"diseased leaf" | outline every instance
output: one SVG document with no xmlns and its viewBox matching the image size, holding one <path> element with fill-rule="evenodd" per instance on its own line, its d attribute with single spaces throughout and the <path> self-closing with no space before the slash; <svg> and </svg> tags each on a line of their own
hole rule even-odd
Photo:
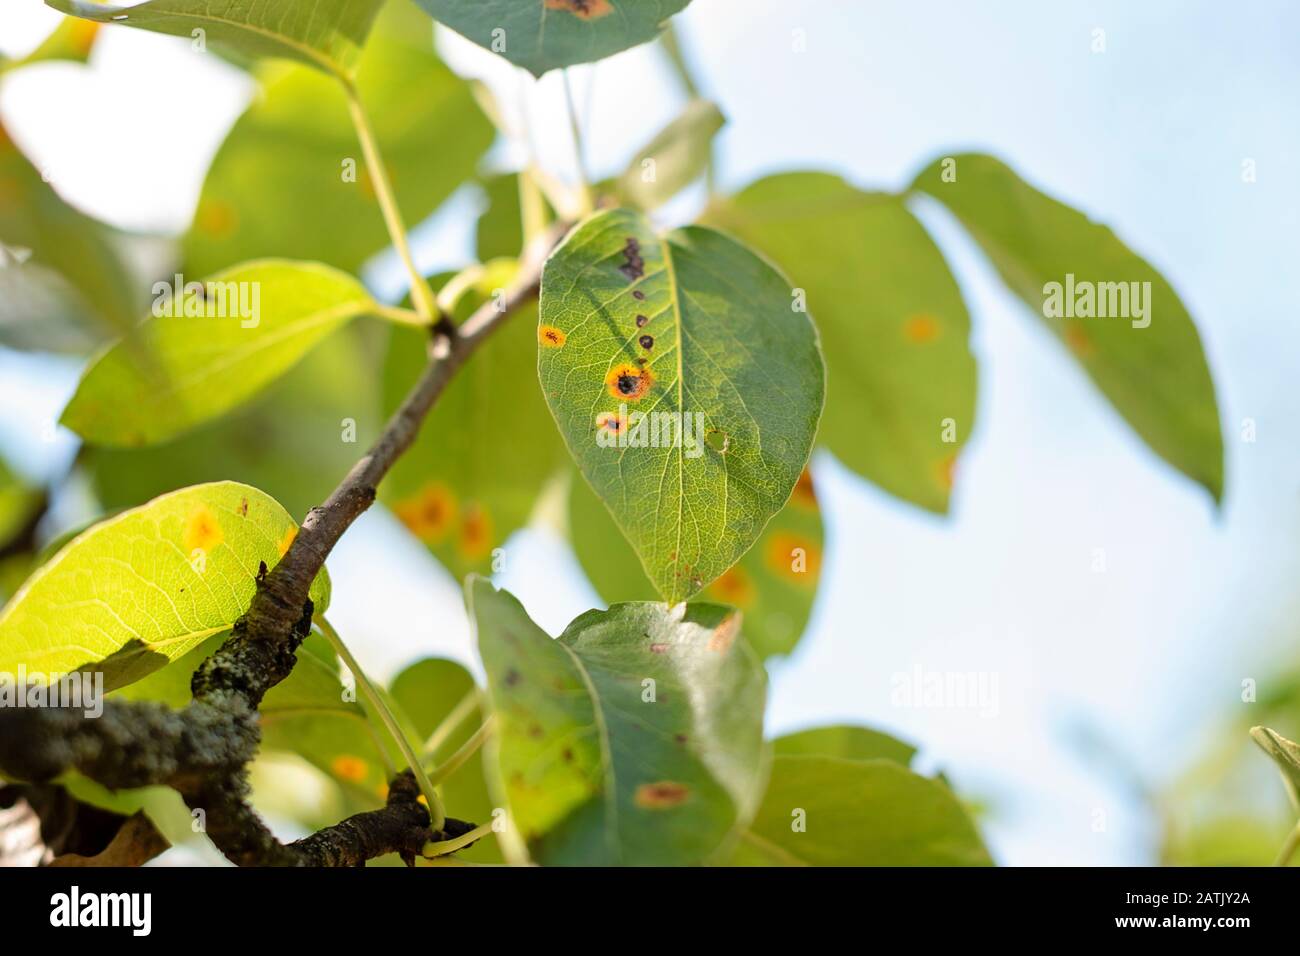
<svg viewBox="0 0 1300 956">
<path fill-rule="evenodd" d="M 234 125 L 215 157 L 203 185 L 193 222 L 182 243 L 186 272 L 198 277 L 249 259 L 272 256 L 318 261 L 355 273 L 367 259 L 388 247 L 390 241 L 343 92 L 335 81 L 306 68 L 282 67 L 261 71 L 262 94 Z M 493 140 L 492 127 L 476 104 L 469 86 L 440 62 L 426 36 L 420 45 L 382 30 L 372 39 L 360 64 L 357 87 L 379 143 L 398 205 L 410 226 L 420 222 L 472 175 L 481 156 Z"/>
<path fill-rule="evenodd" d="M 141 302 L 133 289 L 126 266 L 114 246 L 109 229 L 65 203 L 18 148 L 0 122 L 0 344 L 13 348 L 82 353 L 106 337 L 126 331 L 135 320 Z"/>
<path fill-rule="evenodd" d="M 631 205 L 647 210 L 652 210 L 670 199 L 704 173 L 709 161 L 712 140 L 725 124 L 725 118 L 716 104 L 708 100 L 692 99 L 677 117 L 636 153 L 617 183 L 619 192 Z"/>
<path fill-rule="evenodd" d="M 1265 727 L 1253 727 L 1250 731 L 1251 736 L 1259 747 L 1274 761 L 1283 777 L 1287 792 L 1293 806 L 1300 813 L 1300 745 Z"/>
<path fill-rule="evenodd" d="M 945 784 L 917 775 L 890 759 L 850 760 L 825 756 L 775 756 L 768 787 L 755 820 L 742 832 L 730 865 L 792 866 L 991 866 L 991 859 L 967 813 Z"/>
<path fill-rule="evenodd" d="M 705 220 L 740 237 L 773 258 L 807 297 L 807 306 L 816 317 L 828 368 L 828 397 L 819 440 L 849 467 L 894 495 L 937 513 L 947 511 L 955 461 L 974 426 L 977 366 L 969 347 L 970 319 L 957 286 L 941 254 L 920 223 L 895 196 L 862 192 L 835 175 L 802 171 L 768 177 L 710 208 Z"/>
<path fill-rule="evenodd" d="M 761 732 L 766 680 L 761 665 L 738 636 L 740 621 L 735 611 L 713 605 L 622 604 L 605 611 L 590 611 L 574 620 L 559 639 L 553 640 L 532 622 L 517 600 L 481 578 L 467 582 L 467 601 L 487 675 L 496 728 L 486 758 L 490 780 L 532 859 L 544 865 L 682 865 L 702 862 L 721 845 L 732 827 L 749 819 L 761 788 L 764 748 Z"/>
<path fill-rule="evenodd" d="M 849 725 L 832 725 L 807 729 L 782 736 L 773 740 L 773 751 L 778 756 L 822 756 L 861 760 L 883 759 L 892 761 L 904 767 L 909 767 L 917 749 L 889 735 L 864 727 Z"/>
<path fill-rule="evenodd" d="M 229 481 L 179 490 L 97 524 L 70 542 L 26 582 L 0 614 L 0 672 L 63 675 L 85 668 L 104 672 L 105 687 L 110 690 L 137 680 L 234 624 L 250 605 L 262 565 L 273 568 L 290 546 L 298 526 L 277 502 L 254 488 Z M 323 569 L 310 590 L 317 612 L 328 607 L 329 577 Z"/>
<path fill-rule="evenodd" d="M 575 229 L 549 259 L 542 279 L 539 372 L 543 391 L 574 459 L 634 547 L 651 581 L 670 603 L 682 602 L 714 581 L 753 545 L 770 518 L 784 506 L 807 462 L 824 398 L 824 371 L 816 331 L 806 313 L 793 311 L 790 285 L 764 261 L 721 233 L 693 226 L 659 237 L 640 213 L 618 210 L 598 213 Z"/>
<path fill-rule="evenodd" d="M 753 547 L 736 563 L 703 591 L 704 598 L 736 607 L 744 613 L 746 639 L 762 659 L 791 652 L 798 643 L 810 617 L 819 582 L 823 542 L 822 520 L 809 472 L 805 471 L 787 505 L 771 520 Z M 579 475 L 571 476 L 568 518 L 570 540 L 582 567 L 606 603 L 653 599 L 656 592 L 609 512 Z"/>
<path fill-rule="evenodd" d="M 1223 444 L 1215 390 L 1197 330 L 1187 310 L 1167 281 L 1104 226 L 1030 186 L 1005 164 L 988 155 L 966 154 L 954 157 L 956 180 L 945 183 L 943 158 L 918 174 L 912 188 L 932 195 L 953 212 L 992 261 L 1004 281 L 1055 334 L 1116 409 L 1155 453 L 1204 487 L 1219 501 L 1223 490 Z"/>
<path fill-rule="evenodd" d="M 206 42 L 229 47 L 238 54 L 293 59 L 341 76 L 349 75 L 383 0 L 225 0 L 216 4 L 210 0 L 150 0 L 139 4 L 124 6 L 85 0 L 46 0 L 47 5 L 64 13 L 96 22 L 119 24 L 190 39 L 196 30 L 201 30 Z"/>
<path fill-rule="evenodd" d="M 319 341 L 375 304 L 362 285 L 352 277 L 318 264 L 263 259 L 231 269 L 206 279 L 202 296 L 186 286 L 183 296 L 173 298 L 163 317 L 149 317 L 132 336 L 102 354 L 87 370 L 60 421 L 90 442 L 113 446 L 140 446 L 173 438 L 242 404 L 291 368 Z"/>
<path fill-rule="evenodd" d="M 499 54 L 538 77 L 551 69 L 599 60 L 655 38 L 668 18 L 684 9 L 690 0 L 480 0 L 472 3 L 461 0 L 415 0 L 433 18 L 477 44 Z"/>
<path fill-rule="evenodd" d="M 398 461 L 380 489 L 381 499 L 455 577 L 491 568 L 493 551 L 528 520 L 546 483 L 564 466 L 565 452 L 536 382 L 535 306 L 528 305 L 490 338 L 443 392 L 410 450 Z M 398 406 L 427 363 L 428 333 L 413 329 L 394 329 L 384 370 L 385 409 L 390 412 Z M 513 260 L 496 260 L 468 280 L 455 306 L 455 318 L 461 321 L 510 282 L 517 267 Z"/>
</svg>

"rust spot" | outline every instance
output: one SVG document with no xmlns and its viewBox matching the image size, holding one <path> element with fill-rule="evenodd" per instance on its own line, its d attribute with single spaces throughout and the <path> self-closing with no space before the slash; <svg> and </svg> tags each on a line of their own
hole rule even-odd
<svg viewBox="0 0 1300 956">
<path fill-rule="evenodd" d="M 817 499 L 810 469 L 805 466 L 796 484 L 790 500 L 798 505 L 809 510 L 817 509 Z"/>
<path fill-rule="evenodd" d="M 449 530 L 456 511 L 455 497 L 445 484 L 434 482 L 426 485 L 414 495 L 397 503 L 394 507 L 394 512 L 401 522 L 420 540 L 430 543 L 442 540 Z"/>
<path fill-rule="evenodd" d="M 1091 339 L 1081 326 L 1077 323 L 1071 323 L 1066 325 L 1063 333 L 1067 346 L 1078 356 L 1082 358 L 1090 357 L 1095 350 Z"/>
<path fill-rule="evenodd" d="M 614 12 L 610 0 L 544 0 L 545 9 L 569 12 L 580 19 L 589 20 L 600 18 Z"/>
<path fill-rule="evenodd" d="M 190 513 L 186 522 L 183 538 L 184 547 L 187 555 L 199 549 L 207 554 L 224 541 L 224 534 L 216 516 L 208 506 L 199 503 Z"/>
<path fill-rule="evenodd" d="M 361 758 L 351 755 L 344 754 L 337 757 L 331 762 L 331 769 L 335 776 L 353 783 L 359 783 L 367 777 L 369 770 L 369 764 Z"/>
<path fill-rule="evenodd" d="M 628 279 L 633 280 L 641 278 L 644 274 L 644 263 L 640 253 L 639 241 L 634 237 L 629 237 L 626 241 L 623 253 L 625 263 L 618 268 Z"/>
<path fill-rule="evenodd" d="M 626 426 L 626 421 L 616 413 L 612 412 L 601 412 L 596 417 L 596 427 L 615 435 L 619 434 Z"/>
<path fill-rule="evenodd" d="M 572 763 L 574 760 L 574 754 L 571 748 L 567 747 L 562 752 L 562 758 L 565 763 Z"/>
<path fill-rule="evenodd" d="M 638 289 L 632 292 L 633 298 L 639 301 L 645 300 L 646 296 L 644 292 Z"/>
<path fill-rule="evenodd" d="M 686 744 L 688 740 L 687 734 L 683 733 L 675 733 L 674 736 L 674 741 L 679 744 Z"/>
<path fill-rule="evenodd" d="M 756 596 L 756 589 L 749 573 L 737 565 L 725 572 L 708 587 L 708 595 L 723 603 L 747 609 L 752 606 Z"/>
<path fill-rule="evenodd" d="M 642 335 L 638 341 L 642 348 L 649 350 L 653 348 L 654 340 L 652 336 L 648 335 Z"/>
<path fill-rule="evenodd" d="M 944 489 L 949 490 L 953 487 L 954 481 L 956 461 L 956 454 L 946 456 L 939 461 L 937 468 L 937 479 L 939 483 Z"/>
<path fill-rule="evenodd" d="M 635 318 L 635 323 L 638 328 L 642 328 L 647 324 L 648 320 L 647 316 L 641 314 L 637 314 Z"/>
<path fill-rule="evenodd" d="M 541 725 L 537 723 L 532 723 L 528 729 L 529 738 L 538 739 L 544 735 L 544 731 Z"/>
<path fill-rule="evenodd" d="M 198 231 L 214 238 L 225 238 L 234 233 L 239 226 L 239 216 L 233 204 L 222 199 L 210 199 L 200 203 L 196 215 L 194 224 Z"/>
<path fill-rule="evenodd" d="M 73 20 L 71 27 L 70 44 L 79 57 L 85 58 L 91 50 L 101 24 L 97 22 L 84 20 Z"/>
<path fill-rule="evenodd" d="M 666 643 L 652 643 L 650 646 L 650 652 L 657 654 L 661 654 L 665 653 L 670 649 L 670 645 Z"/>
<path fill-rule="evenodd" d="M 241 516 L 246 517 L 248 512 L 248 499 L 246 497 L 242 498 L 236 512 Z"/>
<path fill-rule="evenodd" d="M 679 806 L 689 798 L 690 790 L 687 785 L 672 781 L 661 781 L 639 785 L 635 792 L 634 801 L 638 807 L 646 809 L 665 809 Z"/>
<path fill-rule="evenodd" d="M 503 680 L 505 685 L 509 687 L 516 686 L 522 679 L 518 671 L 511 667 L 506 673 Z"/>
<path fill-rule="evenodd" d="M 911 342 L 921 344 L 933 341 L 939 336 L 941 328 L 937 320 L 931 315 L 922 313 L 908 317 L 903 324 L 903 333 L 906 339 Z"/>
<path fill-rule="evenodd" d="M 771 535 L 767 543 L 764 556 L 767 564 L 780 576 L 805 586 L 815 586 L 816 577 L 820 567 L 821 548 L 813 541 L 805 537 L 784 532 L 776 532 Z"/>
<path fill-rule="evenodd" d="M 722 621 L 714 631 L 708 643 L 708 649 L 715 652 L 724 653 L 731 647 L 739 631 L 740 619 L 738 614 L 730 614 Z"/>
<path fill-rule="evenodd" d="M 491 551 L 493 529 L 491 520 L 487 511 L 477 503 L 470 503 L 464 508 L 459 529 L 458 548 L 465 557 L 475 560 L 483 557 Z"/>
<path fill-rule="evenodd" d="M 538 330 L 538 334 L 539 342 L 542 346 L 550 348 L 559 348 L 563 346 L 567 339 L 567 334 L 561 330 L 553 326 L 547 325 L 541 325 Z"/>
<path fill-rule="evenodd" d="M 654 380 L 653 373 L 647 368 L 641 368 L 628 363 L 620 363 L 608 373 L 605 380 L 609 394 L 618 399 L 632 401 L 640 400 L 649 392 Z"/>
</svg>

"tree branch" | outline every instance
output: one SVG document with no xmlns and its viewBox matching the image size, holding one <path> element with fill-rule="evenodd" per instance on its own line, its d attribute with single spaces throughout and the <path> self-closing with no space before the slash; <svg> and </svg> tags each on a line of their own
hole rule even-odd
<svg viewBox="0 0 1300 956">
<path fill-rule="evenodd" d="M 408 770 L 392 781 L 386 807 L 357 815 L 294 843 L 280 844 L 248 803 L 247 767 L 260 743 L 257 709 L 265 693 L 290 674 L 296 661 L 295 652 L 309 631 L 314 610 L 307 592 L 330 552 L 353 522 L 374 502 L 378 483 L 414 441 L 427 414 L 466 359 L 503 321 L 537 293 L 543 263 L 564 232 L 557 227 L 526 250 L 517 279 L 501 297 L 486 303 L 459 327 L 437 326 L 425 370 L 367 454 L 357 462 L 322 506 L 311 509 L 283 559 L 261 580 L 249 609 L 234 627 L 231 638 L 198 668 L 191 681 L 193 701 L 179 712 L 153 702 L 108 700 L 98 720 L 72 709 L 0 709 L 0 770 L 21 779 L 44 782 L 72 769 L 112 789 L 164 784 L 177 790 L 191 809 L 203 811 L 207 836 L 230 860 L 241 865 L 360 865 L 375 856 L 398 851 L 409 864 L 427 843 L 454 839 L 474 830 L 473 825 L 448 818 L 441 829 L 432 831 L 428 810 L 417 801 L 419 790 Z"/>
</svg>

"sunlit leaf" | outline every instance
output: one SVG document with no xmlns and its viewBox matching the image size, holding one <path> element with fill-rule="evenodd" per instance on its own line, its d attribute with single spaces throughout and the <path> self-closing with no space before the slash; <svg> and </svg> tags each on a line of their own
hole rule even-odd
<svg viewBox="0 0 1300 956">
<path fill-rule="evenodd" d="M 134 5 L 115 5 L 87 0 L 46 0 L 48 6 L 67 14 L 102 23 L 112 23 L 194 39 L 198 30 L 206 43 L 229 47 L 240 54 L 294 59 L 330 73 L 346 76 L 355 62 L 383 0 L 226 0 L 220 4 L 205 0 L 152 0 Z"/>
<path fill-rule="evenodd" d="M 935 197 L 956 215 L 989 257 L 1003 279 L 1058 338 L 1116 409 L 1155 453 L 1206 488 L 1218 502 L 1223 490 L 1223 443 L 1214 386 L 1195 324 L 1173 288 L 1153 267 L 1133 252 L 1107 227 L 1035 189 L 999 160 L 986 155 L 966 154 L 937 161 L 918 175 L 912 187 Z M 956 179 L 945 182 L 945 164 L 952 160 Z"/>
<path fill-rule="evenodd" d="M 100 29 L 100 23 L 79 19 L 69 18 L 60 21 L 58 25 L 37 47 L 25 56 L 7 61 L 0 53 L 0 72 L 38 63 L 56 60 L 84 63 L 88 59 Z"/>
<path fill-rule="evenodd" d="M 905 767 L 909 767 L 917 749 L 891 736 L 865 727 L 849 725 L 833 725 L 812 728 L 778 737 L 773 742 L 773 752 L 779 756 L 824 756 L 859 760 L 886 759 Z"/>
<path fill-rule="evenodd" d="M 673 604 L 701 591 L 737 561 L 756 541 L 769 519 L 785 505 L 808 459 L 824 397 L 824 371 L 816 331 L 806 313 L 792 310 L 791 287 L 771 266 L 728 237 L 696 226 L 660 236 L 639 213 L 619 209 L 595 215 L 573 231 L 547 262 L 542 282 L 539 369 L 543 391 L 574 459 L 632 544 L 653 584 Z"/>
<path fill-rule="evenodd" d="M 704 598 L 743 610 L 746 640 L 762 658 L 791 653 L 802 635 L 810 616 L 819 581 L 823 544 L 821 515 L 810 477 L 806 472 L 786 506 L 771 520 L 753 547 L 732 567 L 703 591 Z M 606 603 L 653 599 L 656 592 L 610 514 L 583 479 L 575 473 L 570 484 L 568 520 L 570 539 L 581 565 Z"/>
<path fill-rule="evenodd" d="M 990 865 L 990 857 L 966 812 L 945 784 L 916 774 L 890 759 L 852 760 L 822 756 L 777 756 L 773 761 L 768 788 L 753 823 L 740 834 L 731 865 L 794 866 L 947 866 Z"/>
<path fill-rule="evenodd" d="M 696 99 L 689 102 L 679 115 L 636 153 L 617 183 L 620 194 L 632 205 L 647 210 L 653 209 L 670 199 L 704 173 L 709 161 L 712 140 L 725 124 L 725 118 L 717 105 L 709 101 Z"/>
<path fill-rule="evenodd" d="M 318 264 L 266 260 L 244 264 L 208 278 L 202 285 L 203 295 L 184 287 L 163 312 L 146 320 L 133 335 L 100 356 L 85 373 L 60 421 L 92 443 L 117 446 L 139 446 L 173 438 L 240 405 L 294 366 L 318 342 L 374 305 L 364 287 L 350 276 Z"/>
<path fill-rule="evenodd" d="M 712 605 L 625 604 L 581 615 L 554 641 L 532 622 L 516 599 L 479 578 L 467 583 L 467 598 L 487 676 L 496 729 L 488 756 L 489 772 L 531 857 L 541 864 L 635 864 L 672 865 L 700 863 L 719 848 L 732 827 L 749 819 L 761 788 L 764 746 L 761 738 L 765 683 L 762 667 L 739 636 L 739 615 L 730 609 Z"/>
<path fill-rule="evenodd" d="M 806 295 L 808 308 L 816 318 L 827 362 L 828 394 L 819 437 L 846 465 L 892 494 L 936 512 L 947 511 L 954 464 L 975 423 L 976 363 L 968 345 L 970 320 L 959 290 L 942 256 L 922 226 L 896 197 L 860 191 L 835 175 L 807 172 L 771 176 L 712 206 L 705 220 L 745 239 L 774 260 Z"/>
<path fill-rule="evenodd" d="M 538 77 L 554 68 L 595 61 L 656 38 L 665 21 L 686 7 L 690 0 L 478 0 L 415 0 L 430 16 L 481 46 L 499 54 Z"/>
<path fill-rule="evenodd" d="M 262 71 L 263 92 L 233 127 L 213 161 L 202 190 L 192 225 L 182 244 L 186 271 L 197 277 L 248 259 L 271 256 L 320 261 L 351 272 L 391 244 L 342 90 L 331 79 L 304 68 L 282 67 Z M 474 101 L 470 87 L 445 67 L 433 52 L 430 38 L 400 40 L 382 31 L 370 43 L 360 64 L 357 88 L 375 131 L 399 207 L 410 227 L 419 222 L 473 175 L 478 160 L 493 140 L 492 128 Z"/>
<path fill-rule="evenodd" d="M 274 567 L 291 544 L 298 526 L 280 505 L 257 489 L 229 481 L 178 490 L 91 527 L 64 547 L 26 582 L 0 615 L 0 672 L 16 674 L 21 665 L 29 674 L 64 675 L 85 667 L 104 672 L 106 688 L 121 687 L 180 657 L 211 636 L 229 628 L 249 608 L 261 569 Z M 329 578 L 323 569 L 310 591 L 317 612 L 328 606 Z"/>
<path fill-rule="evenodd" d="M 411 449 L 400 459 L 380 489 L 381 498 L 400 520 L 458 579 L 470 572 L 491 570 L 493 554 L 514 531 L 525 525 L 546 482 L 564 466 L 565 452 L 536 382 L 536 307 L 528 304 L 489 339 L 443 392 Z M 394 329 L 383 376 L 386 410 L 395 409 L 427 363 L 428 332 L 412 329 Z M 456 304 L 456 318 L 462 319 L 508 284 L 516 268 L 514 261 L 496 260 L 469 282 Z"/>
<path fill-rule="evenodd" d="M 1294 807 L 1300 812 L 1300 745 L 1265 727 L 1253 727 L 1250 732 L 1253 739 L 1259 746 L 1274 762 L 1283 776 L 1288 794 Z"/>
</svg>

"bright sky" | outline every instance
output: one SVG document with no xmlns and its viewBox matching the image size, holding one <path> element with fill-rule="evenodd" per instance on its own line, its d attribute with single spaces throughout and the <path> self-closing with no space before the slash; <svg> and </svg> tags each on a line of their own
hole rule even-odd
<svg viewBox="0 0 1300 956">
<path fill-rule="evenodd" d="M 932 157 L 975 148 L 999 154 L 1033 183 L 1089 212 L 1163 270 L 1198 320 L 1218 389 L 1227 447 L 1227 493 L 1222 509 L 1148 452 L 937 207 L 917 205 L 954 265 L 973 315 L 981 378 L 977 430 L 962 459 L 952 514 L 943 521 L 891 500 L 823 455 L 814 462 L 832 534 L 814 622 L 794 658 L 774 666 L 769 722 L 773 732 L 826 721 L 865 721 L 921 744 L 926 767 L 943 767 L 960 789 L 992 806 L 984 825 L 999 861 L 1024 864 L 1151 862 L 1151 820 L 1118 785 L 1070 748 L 1075 726 L 1096 727 L 1157 780 L 1190 756 L 1214 722 L 1238 706 L 1242 678 L 1265 680 L 1294 637 L 1300 496 L 1300 278 L 1294 262 L 1300 220 L 1300 125 L 1295 123 L 1300 6 L 1277 2 L 1007 3 L 696 0 L 679 22 L 704 82 L 731 120 L 721 139 L 722 185 L 735 188 L 768 171 L 829 168 L 866 187 L 897 188 Z M 70 200 L 124 227 L 179 230 L 187 224 L 209 158 L 253 91 L 244 76 L 181 42 L 122 28 L 107 30 L 89 70 L 57 64 L 15 75 L 0 91 L 6 122 Z M 366 516 L 329 561 L 337 592 L 330 617 L 380 676 L 427 652 L 472 659 L 457 585 L 382 513 Z M 653 50 L 637 49 L 575 74 L 593 168 L 611 172 L 678 107 L 677 91 Z M 73 364 L 0 353 L 0 448 L 32 474 L 52 473 L 68 444 L 41 440 L 76 380 Z M 503 580 L 553 634 L 596 600 L 562 541 L 540 530 L 513 541 Z M 525 98 L 545 163 L 563 173 L 573 164 L 554 75 L 533 88 L 485 53 L 444 35 L 442 49 L 460 71 L 489 78 L 512 110 Z M 997 683 L 996 711 L 894 707 L 892 677 L 917 670 L 981 672 Z M 421 262 L 433 268 L 464 260 L 471 195 L 418 230 Z M 9 0 L 0 19 L 0 49 L 20 53 L 58 19 L 35 0 Z M 367 277 L 390 290 L 395 272 L 381 260 Z M 686 197 L 671 212 L 689 217 L 699 197 Z M 1257 182 L 1242 182 L 1244 159 L 1256 161 Z M 1105 549 L 1107 572 L 1091 571 L 1096 548 Z M 1258 440 L 1243 442 L 1240 427 L 1253 418 Z M 1105 30 L 1105 53 L 1092 53 L 1095 29 Z M 807 52 L 792 52 L 794 30 L 803 30 Z"/>
</svg>

